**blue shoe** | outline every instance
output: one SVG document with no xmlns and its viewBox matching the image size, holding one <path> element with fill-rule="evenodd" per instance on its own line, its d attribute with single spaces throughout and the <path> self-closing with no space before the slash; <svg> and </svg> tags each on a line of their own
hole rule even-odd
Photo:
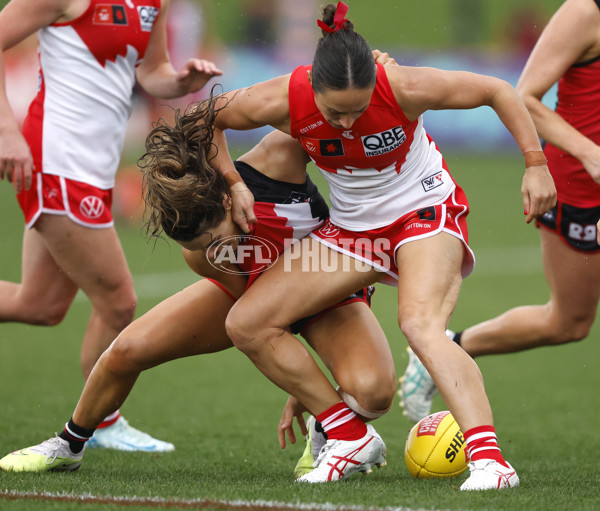
<svg viewBox="0 0 600 511">
<path fill-rule="evenodd" d="M 95 430 L 94 434 L 87 442 L 87 448 L 103 448 L 124 451 L 163 452 L 169 452 L 175 449 L 174 444 L 156 439 L 145 433 L 130 426 L 127 420 L 121 416 L 115 423 L 107 427 Z"/>
<path fill-rule="evenodd" d="M 433 380 L 425 367 L 411 349 L 407 348 L 409 359 L 406 371 L 400 379 L 400 389 L 398 392 L 400 399 L 400 406 L 403 410 L 404 415 L 412 421 L 416 423 L 431 413 L 433 398 L 438 391 Z"/>
</svg>

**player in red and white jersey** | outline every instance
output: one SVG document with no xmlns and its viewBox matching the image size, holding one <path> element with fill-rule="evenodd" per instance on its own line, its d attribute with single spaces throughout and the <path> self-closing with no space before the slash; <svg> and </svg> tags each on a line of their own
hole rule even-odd
<svg viewBox="0 0 600 511">
<path fill-rule="evenodd" d="M 353 421 L 333 421 L 340 399 L 314 362 L 305 356 L 305 348 L 285 329 L 289 323 L 339 300 L 353 288 L 382 279 L 382 271 L 398 282 L 398 321 L 410 346 L 425 364 L 465 435 L 472 461 L 470 478 L 461 487 L 465 490 L 518 486 L 518 476 L 500 454 L 493 425 L 493 417 L 480 372 L 473 360 L 446 337 L 445 330 L 458 297 L 462 279 L 472 269 L 472 255 L 467 246 L 466 217 L 469 207 L 462 191 L 451 179 L 438 150 L 422 129 L 422 115 L 426 110 L 491 107 L 513 136 L 526 160 L 522 194 L 528 223 L 555 205 L 556 193 L 531 117 L 515 90 L 501 79 L 469 73 L 400 66 L 376 66 L 369 46 L 345 17 L 347 6 L 341 2 L 326 6 L 323 20 L 317 20 L 323 31 L 311 68 L 301 68 L 293 73 L 225 95 L 215 123 L 219 129 L 250 129 L 267 124 L 299 138 L 308 153 L 327 178 L 331 189 L 332 205 L 330 222 L 301 243 L 289 267 L 279 261 L 235 304 L 227 320 L 228 333 L 237 347 L 244 351 L 266 376 L 303 403 L 323 423 L 332 443 L 316 469 L 298 480 L 309 482 L 327 481 L 333 461 L 345 455 L 340 451 L 347 442 L 359 442 L 365 428 Z M 335 252 L 319 259 L 322 243 Z M 305 263 L 316 258 L 322 263 L 320 268 Z M 322 292 L 316 297 L 311 289 L 322 285 Z M 331 271 L 331 258 L 339 271 Z"/>
<path fill-rule="evenodd" d="M 40 325 L 54 325 L 61 322 L 80 288 L 89 298 L 92 305 L 90 320 L 82 341 L 81 362 L 84 378 L 88 376 L 97 359 L 115 337 L 133 318 L 137 301 L 131 275 L 113 223 L 111 211 L 112 194 L 136 79 L 149 94 L 163 98 L 174 98 L 199 90 L 213 75 L 221 73 L 213 63 L 192 58 L 177 72 L 171 65 L 167 54 L 165 20 L 168 0 L 11 0 L 0 13 L 0 51 L 7 50 L 30 35 L 37 33 L 39 44 L 39 79 L 37 95 L 31 104 L 21 133 L 5 95 L 3 61 L 0 57 L 0 177 L 13 182 L 26 222 L 23 244 L 21 283 L 0 282 L 0 320 Z M 116 413 L 94 439 L 96 445 L 127 450 L 170 450 L 174 447 L 135 430 Z"/>
<path fill-rule="evenodd" d="M 567 0 L 552 17 L 540 37 L 525 66 L 517 87 L 531 113 L 540 137 L 546 141 L 545 152 L 558 191 L 558 204 L 538 220 L 543 265 L 550 292 L 550 299 L 545 305 L 529 305 L 513 308 L 499 316 L 456 333 L 449 332 L 456 343 L 472 356 L 506 353 L 582 340 L 587 337 L 596 318 L 600 295 L 600 222 L 596 227 L 600 214 L 600 0 Z M 558 81 L 558 102 L 554 111 L 542 103 L 543 95 Z M 424 384 L 417 396 L 431 395 L 434 383 L 423 377 Z M 426 415 L 432 403 L 420 397 L 425 406 L 414 403 Z M 419 372 L 418 360 L 406 372 Z"/>
<path fill-rule="evenodd" d="M 289 88 L 290 127 L 291 135 L 298 139 L 330 185 L 330 198 L 332 203 L 331 222 L 339 227 L 354 231 L 362 231 L 384 227 L 414 210 L 443 202 L 455 190 L 455 183 L 450 175 L 439 150 L 424 129 L 422 116 L 409 120 L 396 100 L 383 65 L 378 64 L 376 84 L 367 109 L 348 129 L 334 126 L 325 120 L 315 102 L 310 80 L 311 66 L 302 66 L 294 70 L 290 77 Z"/>
<path fill-rule="evenodd" d="M 256 222 L 250 235 L 244 234 L 232 219 L 231 192 L 224 179 L 206 163 L 212 135 L 202 124 L 212 105 L 207 101 L 199 108 L 181 115 L 177 111 L 174 125 L 159 123 L 147 139 L 147 152 L 141 163 L 144 174 L 146 203 L 150 209 L 149 232 L 154 235 L 164 232 L 184 247 L 184 256 L 192 269 L 207 277 L 167 299 L 127 327 L 100 358 L 87 381 L 76 409 L 60 436 L 28 449 L 28 456 L 8 454 L 0 462 L 0 468 L 12 471 L 72 470 L 78 467 L 83 456 L 85 443 L 104 416 L 124 401 L 142 371 L 173 359 L 219 351 L 232 347 L 225 330 L 225 318 L 236 300 L 250 284 L 248 271 L 263 272 L 266 253 L 237 249 L 258 240 L 274 248 L 273 260 L 297 237 L 303 237 L 322 224 L 328 212 L 326 203 L 306 175 L 307 157 L 296 140 L 275 130 L 234 164 L 256 200 Z M 304 336 L 331 370 L 343 396 L 369 418 L 379 417 L 391 407 L 395 389 L 394 364 L 386 338 L 368 306 L 370 290 L 363 290 L 312 316 L 290 325 L 291 330 Z M 291 422 L 292 407 L 286 406 L 281 423 Z M 220 258 L 220 252 L 229 248 L 238 258 Z M 284 427 L 279 432 L 281 445 L 285 446 Z M 300 469 L 312 470 L 312 462 Z"/>
</svg>

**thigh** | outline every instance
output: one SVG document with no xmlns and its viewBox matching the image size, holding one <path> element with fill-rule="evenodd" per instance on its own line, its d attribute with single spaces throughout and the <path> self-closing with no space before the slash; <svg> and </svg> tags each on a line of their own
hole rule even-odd
<svg viewBox="0 0 600 511">
<path fill-rule="evenodd" d="M 444 232 L 436 235 L 402 245 L 396 253 L 396 259 L 399 270 L 398 295 L 399 299 L 398 308 L 400 319 L 409 316 L 413 319 L 417 316 L 422 323 L 437 328 L 445 329 L 456 304 L 462 281 L 461 268 L 465 252 L 464 244 L 456 237 Z"/>
<path fill-rule="evenodd" d="M 221 351 L 233 346 L 225 331 L 225 319 L 234 302 L 226 293 L 211 281 L 203 279 L 163 301 L 124 329 L 110 349 L 117 353 L 125 354 L 127 359 L 134 361 L 140 370 L 155 366 L 168 361 L 184 357 Z"/>
<path fill-rule="evenodd" d="M 23 302 L 30 304 L 40 304 L 40 300 L 51 304 L 64 303 L 67 308 L 74 298 L 78 287 L 63 269 L 57 264 L 48 248 L 46 241 L 36 228 L 25 230 L 23 241 L 22 264 L 22 284 Z"/>
<path fill-rule="evenodd" d="M 242 318 L 245 325 L 255 325 L 285 328 L 302 318 L 320 312 L 326 308 L 337 303 L 358 289 L 377 281 L 380 275 L 374 268 L 365 266 L 348 256 L 332 250 L 307 236 L 281 256 L 276 263 L 261 275 L 238 301 L 232 311 L 238 319 Z"/>
<path fill-rule="evenodd" d="M 588 317 L 595 318 L 597 308 L 600 297 L 600 252 L 586 252 L 574 249 L 568 245 L 556 234 L 546 229 L 540 229 L 543 262 L 545 274 L 551 291 L 551 301 L 560 315 L 566 318 Z"/>
<path fill-rule="evenodd" d="M 391 350 L 386 336 L 371 309 L 363 302 L 354 302 L 331 310 L 308 325 L 302 334 L 331 372 L 335 380 L 343 389 L 348 390 L 353 387 L 353 382 L 364 374 L 370 379 L 372 374 L 386 384 L 390 380 L 395 386 L 395 370 Z"/>
<path fill-rule="evenodd" d="M 110 293 L 125 287 L 133 288 L 133 281 L 125 257 L 123 250 L 114 227 L 102 228 L 89 228 L 78 225 L 65 216 L 49 215 L 42 215 L 36 224 L 37 229 L 56 264 L 74 283 L 86 293 L 93 303 L 98 301 L 105 300 Z"/>
</svg>

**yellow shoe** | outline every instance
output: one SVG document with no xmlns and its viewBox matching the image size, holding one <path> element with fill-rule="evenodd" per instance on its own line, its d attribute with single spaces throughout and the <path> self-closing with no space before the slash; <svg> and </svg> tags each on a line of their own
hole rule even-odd
<svg viewBox="0 0 600 511">
<path fill-rule="evenodd" d="M 85 448 L 79 453 L 72 453 L 69 446 L 68 442 L 57 436 L 45 441 L 38 445 L 19 450 L 9 454 L 0 460 L 0 468 L 5 471 L 20 472 L 68 471 L 77 469 L 81 464 Z"/>
<path fill-rule="evenodd" d="M 306 436 L 306 444 L 305 449 L 294 470 L 294 475 L 296 479 L 310 472 L 315 468 L 314 463 L 322 447 L 326 444 L 327 439 L 324 433 L 320 432 L 315 429 L 316 423 L 316 419 L 310 415 L 306 422 L 308 433 Z"/>
</svg>

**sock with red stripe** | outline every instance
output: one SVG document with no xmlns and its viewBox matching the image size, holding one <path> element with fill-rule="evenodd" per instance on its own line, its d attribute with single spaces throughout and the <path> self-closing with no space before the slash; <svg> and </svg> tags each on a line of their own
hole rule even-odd
<svg viewBox="0 0 600 511">
<path fill-rule="evenodd" d="M 483 459 L 489 459 L 494 460 L 508 468 L 508 466 L 502 455 L 498 444 L 494 426 L 488 425 L 476 427 L 464 432 L 464 436 L 467 446 L 467 452 L 470 460 L 475 461 Z"/>
<path fill-rule="evenodd" d="M 98 427 L 97 429 L 102 429 L 111 426 L 116 423 L 119 418 L 121 417 L 119 409 L 106 417 L 103 421 Z"/>
<path fill-rule="evenodd" d="M 91 438 L 95 430 L 96 429 L 89 429 L 83 428 L 75 424 L 71 418 L 68 423 L 66 423 L 63 431 L 58 436 L 68 442 L 70 448 L 73 453 L 78 453 L 82 451 L 86 442 Z"/>
<path fill-rule="evenodd" d="M 317 421 L 320 422 L 323 429 L 326 434 L 328 439 L 347 440 L 357 440 L 365 436 L 367 432 L 367 428 L 364 422 L 347 406 L 345 402 L 341 401 L 323 412 L 316 417 Z"/>
</svg>

